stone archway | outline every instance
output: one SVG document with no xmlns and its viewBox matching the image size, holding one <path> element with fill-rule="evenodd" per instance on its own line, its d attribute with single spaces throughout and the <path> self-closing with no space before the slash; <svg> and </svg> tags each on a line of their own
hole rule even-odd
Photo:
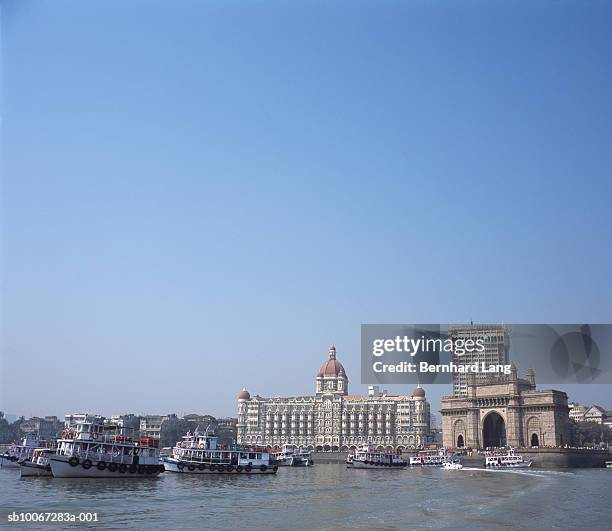
<svg viewBox="0 0 612 531">
<path fill-rule="evenodd" d="M 498 447 L 506 447 L 506 431 L 505 420 L 499 413 L 492 411 L 485 416 L 482 429 L 483 435 L 483 448 Z"/>
<path fill-rule="evenodd" d="M 527 436 L 529 439 L 529 443 L 531 447 L 538 446 L 539 448 L 542 439 L 541 434 L 541 422 L 539 418 L 535 416 L 533 416 L 528 419 L 527 424 Z"/>
<path fill-rule="evenodd" d="M 457 419 L 453 425 L 453 439 L 457 448 L 461 448 L 465 446 L 466 431 L 465 422 L 461 419 Z"/>
</svg>

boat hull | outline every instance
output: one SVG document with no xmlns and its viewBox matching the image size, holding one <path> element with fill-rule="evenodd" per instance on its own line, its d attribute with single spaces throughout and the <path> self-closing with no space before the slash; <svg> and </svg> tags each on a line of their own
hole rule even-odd
<svg viewBox="0 0 612 531">
<path fill-rule="evenodd" d="M 353 460 L 352 463 L 347 465 L 348 468 L 363 469 L 389 470 L 400 470 L 406 467 L 405 464 L 389 466 L 372 463 L 365 463 L 362 461 L 357 460 Z"/>
<path fill-rule="evenodd" d="M 310 458 L 295 457 L 291 457 L 276 461 L 277 466 L 281 467 L 285 467 L 289 466 L 294 467 L 306 467 L 312 465 Z"/>
<path fill-rule="evenodd" d="M 57 478 L 152 478 L 157 477 L 161 471 L 161 465 L 143 465 L 146 467 L 155 467 L 143 470 L 138 467 L 135 472 L 130 472 L 129 467 L 125 470 L 121 467 L 113 471 L 109 470 L 108 466 L 102 470 L 98 469 L 95 462 L 89 469 L 84 469 L 81 463 L 73 467 L 68 461 L 69 456 L 49 456 L 51 469 L 53 476 Z M 150 472 L 145 471 L 150 469 Z"/>
<path fill-rule="evenodd" d="M 204 469 L 200 469 L 199 465 L 192 464 L 193 470 L 190 470 L 190 465 L 174 460 L 164 460 L 164 466 L 166 471 L 171 472 L 185 474 L 235 474 L 239 475 L 262 474 L 275 474 L 278 469 L 274 466 L 268 466 L 263 470 L 258 466 L 254 466 L 249 472 L 245 467 L 241 467 L 241 471 L 238 471 L 236 466 L 232 466 L 230 471 L 227 466 L 223 466 L 223 470 L 219 470 L 217 464 L 212 471 L 208 464 Z"/>
<path fill-rule="evenodd" d="M 19 466 L 17 460 L 11 460 L 9 456 L 4 455 L 0 455 L 0 468 L 18 468 Z"/>
<path fill-rule="evenodd" d="M 518 463 L 514 464 L 496 465 L 486 465 L 486 468 L 495 470 L 498 469 L 516 469 L 527 468 L 531 467 L 532 462 L 530 461 L 528 462 Z"/>
<path fill-rule="evenodd" d="M 20 465 L 20 471 L 21 477 L 51 477 L 53 476 L 50 465 L 40 465 L 35 463 L 29 462 L 21 462 Z"/>
</svg>

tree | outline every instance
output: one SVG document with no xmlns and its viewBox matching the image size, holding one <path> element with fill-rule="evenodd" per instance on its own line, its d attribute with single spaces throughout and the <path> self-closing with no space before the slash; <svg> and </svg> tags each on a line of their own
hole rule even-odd
<svg viewBox="0 0 612 531">
<path fill-rule="evenodd" d="M 572 441 L 575 446 L 594 445 L 603 445 L 612 443 L 612 430 L 607 425 L 594 423 L 595 422 L 582 421 L 584 422 L 572 422 L 571 429 Z"/>
</svg>

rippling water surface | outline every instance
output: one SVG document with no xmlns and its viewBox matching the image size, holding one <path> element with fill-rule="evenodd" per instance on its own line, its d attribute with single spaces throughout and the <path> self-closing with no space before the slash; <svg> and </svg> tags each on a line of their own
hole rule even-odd
<svg viewBox="0 0 612 531">
<path fill-rule="evenodd" d="M 491 471 L 476 469 L 449 471 L 438 469 L 407 469 L 387 471 L 346 469 L 343 465 L 320 464 L 310 468 L 281 468 L 276 476 L 198 475 L 193 476 L 165 473 L 156 479 L 116 480 L 34 478 L 20 479 L 18 469 L 0 469 L 0 527 L 6 524 L 8 511 L 96 511 L 101 522 L 90 527 L 106 528 L 166 530 L 181 528 L 200 529 L 364 529 L 455 528 L 486 529 L 514 527 L 525 528 L 605 528 L 612 520 L 612 470 L 590 469 L 559 471 L 532 469 L 524 471 Z"/>
</svg>

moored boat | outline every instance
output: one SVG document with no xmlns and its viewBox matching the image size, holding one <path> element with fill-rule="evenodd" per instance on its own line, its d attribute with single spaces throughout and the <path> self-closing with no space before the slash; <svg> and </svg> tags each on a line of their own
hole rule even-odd
<svg viewBox="0 0 612 531">
<path fill-rule="evenodd" d="M 606 468 L 612 469 L 612 461 L 606 461 L 605 464 Z"/>
<path fill-rule="evenodd" d="M 504 453 L 496 453 L 492 452 L 486 455 L 485 466 L 488 468 L 498 469 L 513 468 L 527 468 L 532 465 L 532 461 L 523 457 L 523 456 L 515 453 L 514 449 L 511 449 Z"/>
<path fill-rule="evenodd" d="M 159 441 L 150 437 L 138 437 L 134 431 L 124 427 L 106 424 L 103 416 L 84 414 L 78 415 L 75 421 L 66 423 L 66 428 L 58 441 L 57 453 L 48 455 L 53 477 L 66 478 L 117 478 L 154 477 L 165 470 L 159 462 Z"/>
<path fill-rule="evenodd" d="M 19 468 L 19 461 L 26 461 L 31 459 L 33 451 L 37 448 L 45 448 L 50 446 L 45 440 L 39 439 L 38 435 L 33 433 L 28 433 L 20 444 L 12 444 L 6 452 L 0 455 L 0 468 Z"/>
<path fill-rule="evenodd" d="M 52 477 L 51 467 L 49 461 L 49 454 L 55 452 L 55 449 L 45 448 L 35 448 L 32 454 L 32 457 L 28 460 L 19 461 L 20 471 L 21 477 Z"/>
<path fill-rule="evenodd" d="M 347 457 L 347 468 L 364 469 L 399 469 L 407 466 L 407 462 L 401 457 L 401 453 L 395 450 L 379 450 L 373 447 L 365 445 L 357 448 L 355 453 L 350 460 Z"/>
<path fill-rule="evenodd" d="M 274 453 L 274 458 L 278 466 L 309 466 L 313 465 L 310 452 L 304 448 L 297 448 L 293 445 L 284 445 L 280 452 Z"/>
<path fill-rule="evenodd" d="M 196 474 L 276 474 L 278 466 L 267 448 L 254 446 L 240 445 L 232 445 L 223 449 L 217 443 L 217 438 L 208 427 L 204 433 L 197 430 L 192 433 L 188 432 L 177 444 L 173 450 L 171 457 L 163 457 L 162 460 L 166 470 L 170 472 Z"/>
</svg>

